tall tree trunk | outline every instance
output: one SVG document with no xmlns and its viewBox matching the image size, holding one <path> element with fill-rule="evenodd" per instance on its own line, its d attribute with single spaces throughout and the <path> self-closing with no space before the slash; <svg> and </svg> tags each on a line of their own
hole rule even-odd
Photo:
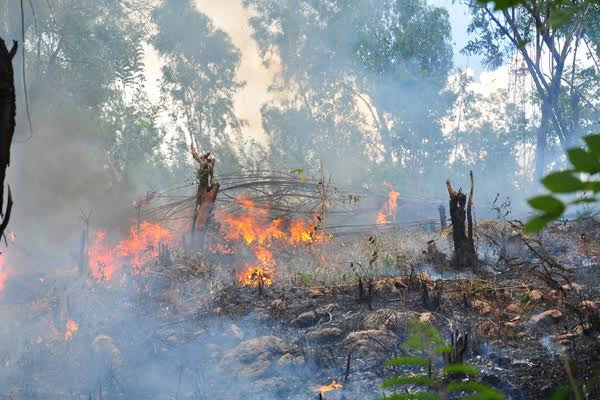
<svg viewBox="0 0 600 400">
<path fill-rule="evenodd" d="M 543 177 L 546 166 L 546 149 L 548 132 L 552 110 L 552 104 L 549 96 L 545 96 L 542 103 L 542 111 L 540 125 L 537 132 L 535 171 L 535 178 L 539 180 Z"/>
<path fill-rule="evenodd" d="M 13 40 L 13 45 L 10 51 L 6 47 L 4 40 L 0 37 L 0 215 L 3 215 L 4 189 L 4 183 L 6 174 L 6 170 L 10 163 L 10 150 L 15 128 L 16 102 L 12 61 L 17 51 L 17 42 Z M 8 191 L 8 200 L 6 212 L 0 226 L 0 236 L 1 238 L 10 218 L 12 203 L 11 191 L 9 186 Z"/>
</svg>

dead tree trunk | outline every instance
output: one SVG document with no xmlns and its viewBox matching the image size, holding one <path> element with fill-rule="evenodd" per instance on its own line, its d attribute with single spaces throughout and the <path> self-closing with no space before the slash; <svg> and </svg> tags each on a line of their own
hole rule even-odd
<svg viewBox="0 0 600 400">
<path fill-rule="evenodd" d="M 446 212 L 445 208 L 441 203 L 438 207 L 439 214 L 440 220 L 441 228 L 442 232 L 446 227 Z"/>
<path fill-rule="evenodd" d="M 199 164 L 199 168 L 197 173 L 198 181 L 198 185 L 196 199 L 196 203 L 193 216 L 191 233 L 192 239 L 192 245 L 202 245 L 204 240 L 207 226 L 215 203 L 219 188 L 219 183 L 214 181 L 214 169 L 215 159 L 210 156 L 210 153 L 207 153 L 202 156 L 198 155 L 192 143 L 191 149 L 193 157 Z"/>
<path fill-rule="evenodd" d="M 80 244 L 78 260 L 79 262 L 79 272 L 82 274 L 86 272 L 87 270 L 88 259 L 87 254 L 87 244 L 89 236 L 89 232 L 91 216 L 92 210 L 87 214 L 82 212 L 82 216 L 80 217 L 83 223 L 83 226 L 80 239 Z"/>
<path fill-rule="evenodd" d="M 141 233 L 142 213 L 142 208 L 150 203 L 154 198 L 157 192 L 153 191 L 148 191 L 145 197 L 141 199 L 132 201 L 132 205 L 136 212 L 136 219 L 137 231 L 138 237 Z"/>
<path fill-rule="evenodd" d="M 16 102 L 12 61 L 17 51 L 17 42 L 13 40 L 13 45 L 9 52 L 6 46 L 4 40 L 0 38 L 0 213 L 3 217 L 0 227 L 0 237 L 2 237 L 9 221 L 13 202 L 11 196 L 10 187 L 8 187 L 8 196 L 6 214 L 3 213 L 4 189 L 4 183 L 6 174 L 6 170 L 10 163 L 10 150 L 15 128 Z"/>
<path fill-rule="evenodd" d="M 453 190 L 449 179 L 446 183 L 450 199 L 449 202 L 450 215 L 452 223 L 454 250 L 454 261 L 457 268 L 464 269 L 476 266 L 477 260 L 473 238 L 472 203 L 474 184 L 472 170 L 470 174 L 471 187 L 468 199 L 461 189 L 457 192 Z"/>
</svg>

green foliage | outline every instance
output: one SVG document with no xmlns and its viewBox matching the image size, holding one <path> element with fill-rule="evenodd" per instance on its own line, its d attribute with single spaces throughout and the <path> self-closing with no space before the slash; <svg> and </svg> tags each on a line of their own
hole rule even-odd
<svg viewBox="0 0 600 400">
<path fill-rule="evenodd" d="M 569 385 L 564 385 L 559 387 L 549 396 L 547 400 L 561 400 L 566 399 L 570 395 L 571 389 Z"/>
<path fill-rule="evenodd" d="M 479 368 L 473 365 L 467 364 L 451 364 L 444 367 L 442 371 L 447 376 L 459 375 L 476 376 L 480 374 Z"/>
<path fill-rule="evenodd" d="M 456 381 L 448 384 L 446 390 L 450 393 L 471 392 L 475 393 L 475 394 L 462 397 L 462 399 L 477 400 L 501 400 L 506 397 L 500 392 L 484 384 L 476 382 L 469 381 L 469 382 L 460 381 Z"/>
<path fill-rule="evenodd" d="M 426 367 L 429 365 L 429 361 L 424 358 L 416 356 L 403 356 L 401 357 L 397 357 L 390 359 L 386 361 L 385 365 L 389 367 L 410 366 L 421 366 Z"/>
<path fill-rule="evenodd" d="M 165 64 L 162 68 L 161 92 L 165 103 L 170 104 L 169 112 L 175 128 L 183 138 L 192 138 L 199 152 L 209 151 L 218 156 L 220 172 L 228 168 L 233 170 L 241 168 L 239 160 L 243 145 L 241 138 L 241 128 L 245 125 L 245 121 L 239 119 L 234 112 L 234 95 L 245 84 L 237 79 L 237 72 L 240 62 L 240 53 L 226 33 L 216 28 L 210 18 L 198 11 L 191 1 L 165 0 L 151 13 L 157 28 L 156 34 L 152 36 L 152 43 L 165 60 Z"/>
<path fill-rule="evenodd" d="M 584 137 L 586 148 L 574 148 L 567 150 L 568 159 L 571 165 L 571 169 L 550 173 L 540 181 L 552 194 L 538 196 L 528 200 L 529 205 L 540 213 L 525 224 L 525 231 L 529 233 L 538 232 L 557 219 L 564 213 L 568 205 L 573 205 L 596 202 L 596 195 L 600 190 L 600 182 L 599 178 L 600 170 L 600 134 Z M 563 194 L 576 195 L 575 200 L 564 202 L 556 197 L 557 194 Z M 582 181 L 581 176 L 586 177 Z"/>
<path fill-rule="evenodd" d="M 571 17 L 582 8 L 597 0 L 588 0 L 577 2 L 570 2 L 563 0 L 555 0 L 550 2 L 549 3 L 549 8 L 553 10 L 550 21 L 551 26 L 555 28 L 559 28 L 568 22 Z M 480 3 L 486 4 L 490 2 L 494 4 L 494 10 L 498 11 L 529 4 L 528 0 L 477 0 Z"/>
<path fill-rule="evenodd" d="M 463 381 L 464 377 L 474 378 L 479 375 L 479 370 L 476 366 L 469 364 L 453 364 L 447 365 L 440 371 L 440 375 L 436 378 L 432 371 L 433 357 L 438 356 L 443 353 L 448 353 L 453 350 L 447 346 L 442 345 L 442 339 L 435 328 L 416 319 L 409 319 L 408 324 L 408 337 L 402 347 L 408 352 L 417 353 L 413 355 L 392 358 L 385 363 L 387 367 L 406 367 L 414 369 L 416 367 L 422 371 L 418 374 L 412 373 L 408 375 L 396 376 L 385 380 L 382 384 L 382 388 L 396 388 L 406 385 L 419 386 L 426 390 L 413 393 L 395 393 L 379 399 L 442 399 L 448 393 L 470 393 L 459 398 L 465 399 L 498 400 L 504 399 L 504 395 L 495 389 L 475 381 Z"/>
<path fill-rule="evenodd" d="M 317 0 L 301 0 L 297 2 L 282 2 L 278 0 L 244 0 L 244 5 L 252 9 L 251 24 L 265 64 L 277 57 L 281 62 L 281 72 L 271 90 L 285 95 L 267 103 L 262 109 L 263 127 L 270 140 L 270 161 L 274 166 L 315 164 L 320 158 L 339 181 L 373 179 L 373 173 L 394 172 L 394 184 L 399 180 L 398 171 L 427 182 L 422 176 L 443 167 L 450 149 L 441 131 L 441 121 L 451 108 L 453 97 L 443 90 L 452 65 L 451 27 L 446 9 L 430 6 L 423 0 L 343 0 L 332 2 Z M 374 163 L 373 158 L 385 161 L 384 165 Z M 348 165 L 358 166 L 349 173 Z"/>
<path fill-rule="evenodd" d="M 385 397 L 386 400 L 437 400 L 441 398 L 437 395 L 432 393 L 424 392 L 417 392 L 415 393 L 396 393 Z"/>
</svg>

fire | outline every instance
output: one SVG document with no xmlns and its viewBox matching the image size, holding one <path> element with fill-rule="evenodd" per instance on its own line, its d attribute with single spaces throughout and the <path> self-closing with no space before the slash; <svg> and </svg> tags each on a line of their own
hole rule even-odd
<svg viewBox="0 0 600 400">
<path fill-rule="evenodd" d="M 297 245 L 303 243 L 314 243 L 323 241 L 327 239 L 326 235 L 315 228 L 317 224 L 313 224 L 298 220 L 293 220 L 288 223 L 280 218 L 270 219 L 270 210 L 265 207 L 259 207 L 251 200 L 239 196 L 235 201 L 241 208 L 241 212 L 234 214 L 219 213 L 219 219 L 222 223 L 222 231 L 226 239 L 233 241 L 241 241 L 251 248 L 259 264 L 247 264 L 244 271 L 238 274 L 238 280 L 243 284 L 257 286 L 259 281 L 266 285 L 270 285 L 277 261 L 268 247 L 276 243 L 283 243 L 291 245 Z"/>
<path fill-rule="evenodd" d="M 399 192 L 393 190 L 392 186 L 386 183 L 386 187 L 390 190 L 387 202 L 383 204 L 376 216 L 376 224 L 388 224 L 392 222 L 395 218 L 397 207 L 397 201 L 400 194 Z M 390 217 L 392 218 L 390 221 Z"/>
<path fill-rule="evenodd" d="M 141 222 L 139 232 L 136 227 L 131 227 L 128 239 L 123 240 L 114 247 L 108 246 L 105 242 L 106 232 L 102 231 L 96 233 L 95 239 L 88 251 L 88 264 L 93 277 L 99 280 L 103 280 L 110 281 L 115 272 L 127 264 L 137 270 L 153 258 L 158 256 L 159 246 L 162 243 L 170 244 L 173 240 L 173 233 L 170 231 L 158 225 L 147 222 Z"/>
<path fill-rule="evenodd" d="M 269 215 L 271 211 L 267 208 L 259 207 L 251 200 L 239 197 L 235 200 L 242 208 L 241 214 L 220 214 L 220 220 L 226 225 L 223 230 L 226 238 L 233 241 L 244 240 L 248 246 L 256 243 L 263 245 L 268 245 L 277 240 L 291 244 L 295 244 L 303 242 L 308 243 L 322 241 L 327 237 L 322 233 L 318 233 L 315 229 L 316 224 L 312 224 L 299 220 L 293 220 L 285 227 L 284 219 L 278 218 L 270 220 Z"/>
<path fill-rule="evenodd" d="M 72 320 L 68 320 L 66 324 L 66 331 L 64 335 L 64 340 L 67 341 L 71 339 L 72 339 L 73 335 L 78 329 L 78 324 Z"/>
<path fill-rule="evenodd" d="M 211 244 L 210 250 L 212 253 L 227 254 L 234 254 L 233 250 L 229 247 L 217 242 L 212 245 Z"/>
<path fill-rule="evenodd" d="M 330 385 L 326 385 L 314 388 L 314 392 L 319 393 L 324 393 L 335 390 L 342 389 L 343 385 L 339 383 L 337 383 L 334 379 Z"/>
<path fill-rule="evenodd" d="M 269 286 L 272 282 L 272 276 L 276 265 L 276 261 L 271 251 L 266 248 L 266 247 L 258 245 L 253 248 L 254 254 L 257 259 L 260 263 L 256 265 L 247 264 L 245 270 L 238 274 L 238 279 L 242 284 L 257 287 L 262 284 L 264 286 Z"/>
<path fill-rule="evenodd" d="M 5 266 L 4 264 L 5 260 L 3 254 L 0 254 L 0 293 L 2 293 L 6 285 L 6 284 L 8 277 L 8 270 Z"/>
<path fill-rule="evenodd" d="M 238 275 L 238 279 L 243 285 L 248 286 L 252 286 L 257 287 L 261 285 L 265 286 L 269 286 L 272 282 L 270 273 L 260 266 L 250 266 L 246 265 L 246 270 Z"/>
</svg>

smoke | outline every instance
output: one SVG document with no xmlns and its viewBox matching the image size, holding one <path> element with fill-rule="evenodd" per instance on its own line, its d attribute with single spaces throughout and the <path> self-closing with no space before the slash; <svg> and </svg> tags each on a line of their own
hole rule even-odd
<svg viewBox="0 0 600 400">
<path fill-rule="evenodd" d="M 243 332 L 243 340 L 286 333 L 261 323 L 269 318 L 266 307 L 234 322 L 205 311 L 223 282 L 231 283 L 230 271 L 245 255 L 217 258 L 218 277 L 195 276 L 191 283 L 165 279 L 163 270 L 140 276 L 119 271 L 110 282 L 98 283 L 93 277 L 76 271 L 79 242 L 84 223 L 81 217 L 91 214 L 91 231 L 106 230 L 112 242 L 125 237 L 134 223 L 135 213 L 131 203 L 149 191 L 188 183 L 183 180 L 193 174 L 180 118 L 194 108 L 179 108 L 164 96 L 164 61 L 148 41 L 153 25 L 131 37 L 110 25 L 72 42 L 89 44 L 73 52 L 56 44 L 56 59 L 42 49 L 42 57 L 51 56 L 46 65 L 36 57 L 35 41 L 27 42 L 33 75 L 30 95 L 34 132 L 28 140 L 22 102 L 18 106 L 18 129 L 8 176 L 15 204 L 9 229 L 17 236 L 4 253 L 10 276 L 1 300 L 3 320 L 0 337 L 5 338 L 6 356 L 0 368 L 0 393 L 19 387 L 21 398 L 50 398 L 50 393 L 88 394 L 99 399 L 98 390 L 107 390 L 117 398 L 262 398 L 292 393 L 293 398 L 306 398 L 306 383 L 320 371 L 314 360 L 286 367 L 276 382 L 267 382 L 255 392 L 248 393 L 253 377 L 224 373 L 218 360 L 241 344 L 232 323 Z M 402 196 L 415 195 L 413 205 L 387 212 L 391 220 L 437 219 L 437 205 L 446 203 L 445 178 L 466 188 L 468 170 L 475 167 L 477 212 L 500 191 L 512 192 L 516 178 L 502 166 L 510 162 L 510 142 L 495 140 L 493 126 L 482 124 L 468 132 L 447 130 L 444 124 L 453 125 L 458 94 L 447 84 L 453 61 L 448 17 L 443 9 L 434 9 L 417 0 L 405 2 L 355 0 L 342 2 L 249 0 L 216 2 L 198 0 L 192 5 L 210 17 L 217 29 L 213 33 L 242 57 L 235 66 L 233 87 L 217 86 L 232 96 L 222 95 L 209 111 L 209 133 L 240 129 L 242 139 L 254 139 L 268 150 L 237 143 L 219 143 L 250 163 L 240 167 L 249 170 L 258 165 L 285 172 L 304 168 L 304 179 L 320 180 L 320 163 L 336 185 L 371 197 L 361 201 L 367 215 L 333 217 L 326 223 L 374 223 L 375 214 L 387 199 L 388 187 Z M 45 2 L 34 2 L 41 24 L 61 24 Z M 113 39 L 127 37 L 110 48 L 90 45 L 89 38 Z M 193 27 L 177 26 L 189 39 L 188 47 L 203 39 L 192 35 Z M 294 336 L 290 352 L 297 358 L 304 340 Z M 192 134 L 210 141 L 203 120 Z M 91 56 L 106 63 L 106 71 L 92 63 L 79 66 Z M 220 79 L 219 65 L 204 65 L 214 79 Z M 223 49 L 209 47 L 210 60 L 219 60 Z M 78 67 L 51 70 L 51 63 L 70 63 Z M 30 35 L 37 28 L 29 11 L 26 22 Z M 134 91 L 123 82 L 148 79 Z M 173 92 L 185 91 L 184 79 L 172 85 Z M 469 134 L 478 134 L 479 146 L 469 145 Z M 234 117 L 223 111 L 230 99 L 233 103 Z M 41 380 L 27 386 L 23 381 L 39 375 Z M 13 18 L 13 10 L 3 9 L 2 18 Z M 248 122 L 233 127 L 226 119 Z M 139 60 L 147 63 L 140 79 Z M 95 87 L 88 82 L 96 78 L 104 83 Z M 96 105 L 86 101 L 95 96 L 101 99 Z M 247 299 L 234 299 L 241 309 Z M 180 196 L 194 194 L 184 187 Z M 395 28 L 403 32 L 390 39 Z M 132 101 L 121 99 L 122 90 Z M 272 368 L 280 360 L 273 355 Z M 154 254 L 156 248 L 140 250 Z M 440 24 L 429 23 L 433 16 Z M 398 60 L 397 47 L 403 47 Z M 191 255 L 192 262 L 202 257 Z"/>
</svg>

